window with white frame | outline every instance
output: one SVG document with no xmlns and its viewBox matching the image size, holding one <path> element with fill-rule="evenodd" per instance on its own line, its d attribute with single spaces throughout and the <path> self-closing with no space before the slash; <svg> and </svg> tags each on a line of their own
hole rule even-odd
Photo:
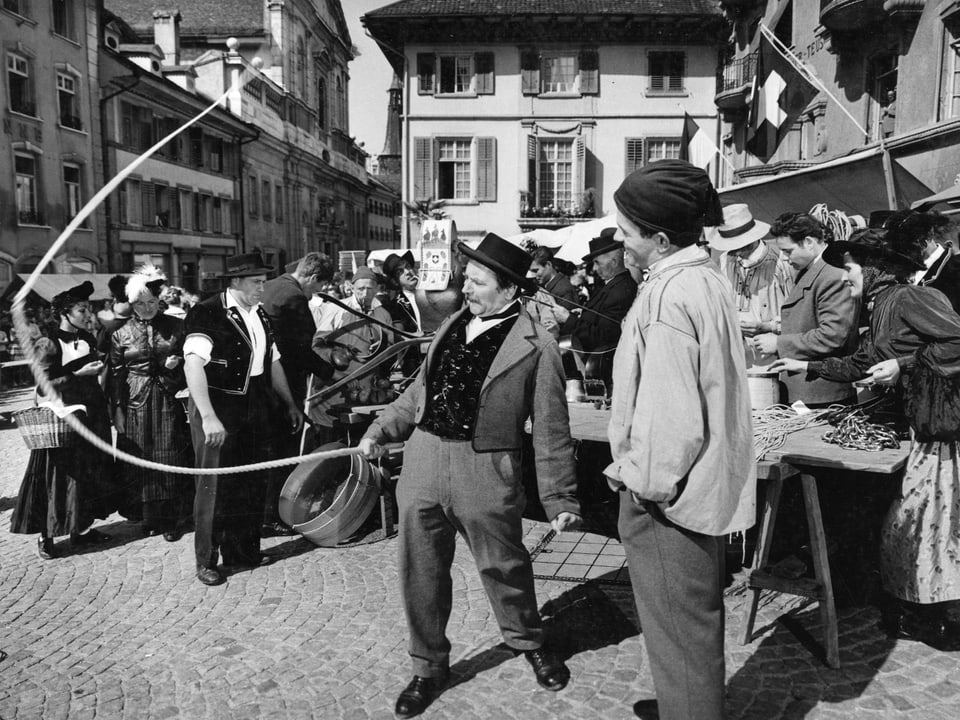
<svg viewBox="0 0 960 720">
<path fill-rule="evenodd" d="M 83 204 L 82 183 L 81 166 L 70 163 L 65 163 L 62 170 L 65 195 L 65 202 L 64 203 L 67 221 L 72 220 L 79 212 Z"/>
<path fill-rule="evenodd" d="M 645 149 L 645 159 L 647 163 L 659 160 L 668 159 L 679 159 L 681 151 L 681 139 L 677 138 L 646 138 L 644 143 Z"/>
<path fill-rule="evenodd" d="M 31 63 L 27 57 L 14 53 L 7 53 L 7 78 L 10 107 L 12 111 L 31 116 L 36 116 L 36 107 L 34 99 L 33 85 L 31 75 Z"/>
<path fill-rule="evenodd" d="M 496 167 L 497 163 L 496 138 L 490 137 L 462 138 L 428 138 L 416 137 L 414 141 L 414 196 L 417 201 L 432 198 L 460 201 L 479 202 L 496 202 L 497 188 Z"/>
<path fill-rule="evenodd" d="M 437 195 L 438 199 L 471 199 L 471 194 L 472 156 L 470 139 L 440 140 L 438 144 Z"/>
<path fill-rule="evenodd" d="M 938 120 L 960 117 L 960 39 L 954 37 L 948 32 L 946 42 L 944 42 L 943 75 L 941 79 L 940 106 L 940 116 Z"/>
<path fill-rule="evenodd" d="M 15 156 L 15 198 L 18 215 L 18 223 L 22 225 L 37 225 L 41 224 L 38 172 L 38 165 L 36 156 L 31 153 L 23 153 L 17 152 Z"/>
<path fill-rule="evenodd" d="M 442 53 L 419 53 L 417 59 L 418 94 L 442 96 L 447 95 L 471 95 L 494 94 L 494 54 L 489 52 L 469 53 Z"/>
<path fill-rule="evenodd" d="M 572 140 L 541 140 L 538 144 L 538 183 L 537 202 L 538 206 L 568 209 L 573 206 L 574 149 Z"/>
<path fill-rule="evenodd" d="M 55 34 L 71 39 L 75 39 L 74 24 L 74 11 L 73 0 L 52 0 L 53 20 L 53 29 Z"/>
<path fill-rule="evenodd" d="M 541 93 L 576 93 L 578 72 L 577 61 L 577 55 L 572 53 L 566 54 L 544 54 L 541 60 Z"/>
<path fill-rule="evenodd" d="M 686 54 L 682 51 L 648 51 L 648 93 L 684 93 L 685 85 Z"/>
<path fill-rule="evenodd" d="M 77 76 L 60 70 L 57 74 L 57 82 L 59 113 L 59 122 L 61 126 L 77 130 L 82 130 L 82 121 L 80 115 L 79 103 L 77 95 Z"/>
</svg>

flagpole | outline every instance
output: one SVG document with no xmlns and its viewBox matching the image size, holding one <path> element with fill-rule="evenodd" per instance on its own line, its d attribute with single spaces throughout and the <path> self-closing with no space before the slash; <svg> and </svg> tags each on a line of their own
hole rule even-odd
<svg viewBox="0 0 960 720">
<path fill-rule="evenodd" d="M 822 90 L 855 125 L 861 131 L 865 138 L 868 137 L 868 132 L 860 123 L 840 102 L 837 97 L 830 92 L 819 78 L 807 68 L 805 64 L 798 58 L 762 23 L 759 26 L 761 32 L 771 43 L 777 51 L 812 83 Z"/>
<path fill-rule="evenodd" d="M 719 147 L 711 139 L 710 142 L 715 152 L 720 158 L 734 173 L 736 169 L 724 155 Z M 693 116 L 688 113 L 683 105 L 678 102 L 677 105 L 683 113 L 685 117 L 689 115 L 693 120 Z M 709 138 L 704 132 L 705 136 Z"/>
</svg>

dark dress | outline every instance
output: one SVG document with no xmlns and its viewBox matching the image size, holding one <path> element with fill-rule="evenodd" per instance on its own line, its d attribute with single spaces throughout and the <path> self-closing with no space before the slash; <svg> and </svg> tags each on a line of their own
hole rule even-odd
<svg viewBox="0 0 960 720">
<path fill-rule="evenodd" d="M 26 534 L 40 533 L 47 538 L 83 532 L 96 519 L 104 519 L 118 509 L 121 497 L 114 476 L 114 465 L 112 457 L 78 438 L 75 444 L 61 448 L 32 450 L 11 518 L 11 532 Z M 53 339 L 42 338 L 36 345 L 52 384 L 60 394 L 65 405 L 83 404 L 86 408 L 84 423 L 108 444 L 112 441 L 110 424 L 105 397 L 96 376 L 78 377 L 72 373 L 97 358 L 94 336 L 84 331 L 74 334 L 58 330 Z M 64 353 L 77 356 L 67 362 L 63 362 Z"/>
<path fill-rule="evenodd" d="M 110 343 L 108 393 L 118 433 L 118 449 L 163 464 L 193 467 L 193 455 L 185 408 L 175 394 L 186 387 L 182 361 L 172 370 L 164 367 L 168 357 L 181 354 L 183 341 L 182 321 L 172 316 L 159 314 L 147 322 L 134 316 L 112 334 Z M 189 515 L 193 500 L 193 475 L 159 471 L 123 463 L 120 469 L 125 484 L 138 488 L 143 518 L 151 529 L 164 532 L 174 530 L 179 522 Z"/>
</svg>

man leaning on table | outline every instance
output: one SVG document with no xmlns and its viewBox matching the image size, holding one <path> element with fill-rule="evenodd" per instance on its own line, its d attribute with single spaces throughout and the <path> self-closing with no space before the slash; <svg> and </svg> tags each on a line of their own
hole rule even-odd
<svg viewBox="0 0 960 720">
<path fill-rule="evenodd" d="M 682 160 L 656 161 L 629 175 L 616 192 L 618 236 L 624 241 L 626 265 L 638 280 L 644 270 L 649 271 L 625 320 L 614 360 L 614 392 L 609 434 L 613 462 L 604 470 L 612 487 L 621 491 L 619 531 L 627 559 L 657 697 L 634 705 L 637 717 L 670 720 L 718 720 L 724 717 L 724 626 L 723 585 L 724 535 L 745 529 L 754 523 L 756 473 L 744 353 L 738 318 L 727 282 L 698 243 L 705 225 L 717 226 L 722 220 L 718 197 L 706 173 Z"/>
</svg>

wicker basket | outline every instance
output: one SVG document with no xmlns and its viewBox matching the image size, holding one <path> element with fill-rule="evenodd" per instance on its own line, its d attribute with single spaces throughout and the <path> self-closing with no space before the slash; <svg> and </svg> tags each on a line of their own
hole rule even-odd
<svg viewBox="0 0 960 720">
<path fill-rule="evenodd" d="M 67 447 L 75 441 L 77 434 L 67 423 L 65 419 L 60 418 L 54 411 L 47 407 L 33 407 L 12 413 L 13 418 L 20 432 L 27 447 L 32 450 Z"/>
</svg>

